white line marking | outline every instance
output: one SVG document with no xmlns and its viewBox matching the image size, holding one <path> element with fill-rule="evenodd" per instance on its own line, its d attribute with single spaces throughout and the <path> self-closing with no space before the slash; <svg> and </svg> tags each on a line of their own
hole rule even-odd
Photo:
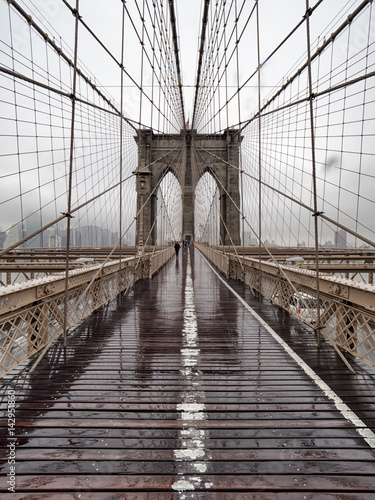
<svg viewBox="0 0 375 500">
<path fill-rule="evenodd" d="M 207 470 L 207 465 L 202 461 L 210 459 L 204 446 L 207 439 L 207 431 L 199 428 L 199 421 L 206 420 L 205 404 L 197 402 L 204 399 L 204 392 L 199 390 L 201 382 L 201 373 L 198 367 L 198 361 L 201 353 L 198 342 L 198 327 L 195 306 L 194 290 L 190 260 L 190 254 L 188 253 L 185 287 L 184 322 L 182 332 L 183 347 L 180 349 L 183 368 L 179 371 L 182 376 L 181 381 L 186 388 L 181 394 L 182 402 L 176 405 L 176 409 L 179 413 L 183 425 L 189 426 L 179 431 L 179 442 L 180 448 L 174 450 L 174 456 L 179 465 L 178 470 L 179 478 L 172 485 L 172 489 L 178 492 L 178 500 L 186 500 L 193 497 L 184 492 L 200 489 L 205 478 L 204 474 Z M 197 471 L 192 474 L 201 473 L 198 477 L 191 474 L 192 467 Z M 212 483 L 205 482 L 205 489 L 211 488 Z"/>
<path fill-rule="evenodd" d="M 201 254 L 207 264 L 217 276 L 224 284 L 236 297 L 243 305 L 264 327 L 295 361 L 325 394 L 329 399 L 333 401 L 337 409 L 345 419 L 353 424 L 356 430 L 364 439 L 371 448 L 375 448 L 375 433 L 370 429 L 366 425 L 344 402 L 307 364 L 289 346 L 251 307 L 219 274 L 211 265 L 205 256 Z"/>
</svg>

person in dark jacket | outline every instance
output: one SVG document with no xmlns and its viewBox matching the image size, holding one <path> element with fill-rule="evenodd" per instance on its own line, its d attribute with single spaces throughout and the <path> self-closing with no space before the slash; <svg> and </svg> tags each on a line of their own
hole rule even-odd
<svg viewBox="0 0 375 500">
<path fill-rule="evenodd" d="M 180 249 L 180 245 L 177 241 L 174 246 L 176 255 L 177 259 L 178 258 L 178 254 Z"/>
</svg>

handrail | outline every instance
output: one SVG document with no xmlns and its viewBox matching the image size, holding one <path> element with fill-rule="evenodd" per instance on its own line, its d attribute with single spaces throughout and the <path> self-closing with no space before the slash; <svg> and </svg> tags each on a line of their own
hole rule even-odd
<svg viewBox="0 0 375 500">
<path fill-rule="evenodd" d="M 0 288 L 0 378 L 24 361 L 38 353 L 42 356 L 63 332 L 64 318 L 65 272 Z M 80 269 L 69 270 L 68 280 L 67 325 L 69 329 L 84 318 L 128 289 L 136 282 L 142 279 L 152 278 L 173 255 L 173 247 L 168 247 L 158 252 L 145 254 L 142 258 L 142 266 L 137 265 L 139 258 L 134 256 L 119 260 L 110 261 L 104 264 L 97 264 Z"/>
</svg>

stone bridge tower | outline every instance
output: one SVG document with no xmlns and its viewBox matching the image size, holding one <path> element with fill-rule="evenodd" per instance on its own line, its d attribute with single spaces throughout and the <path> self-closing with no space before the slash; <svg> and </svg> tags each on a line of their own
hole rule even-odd
<svg viewBox="0 0 375 500">
<path fill-rule="evenodd" d="M 241 139 L 238 134 L 238 130 L 228 129 L 222 134 L 207 135 L 197 134 L 195 130 L 182 130 L 180 134 L 154 134 L 151 129 L 141 129 L 135 139 L 138 145 L 138 166 L 135 172 L 137 179 L 136 183 L 137 195 L 137 213 L 145 205 L 137 220 L 136 233 L 136 245 L 144 244 L 148 234 L 152 233 L 148 243 L 152 245 L 156 243 L 157 233 L 157 227 L 154 222 L 157 212 L 157 185 L 169 171 L 174 174 L 181 186 L 183 201 L 183 239 L 194 240 L 194 195 L 197 184 L 204 173 L 210 172 L 217 182 L 220 196 L 220 232 L 221 240 L 224 245 L 230 245 L 232 240 L 235 245 L 240 245 L 240 215 L 233 202 L 240 208 L 239 181 L 239 155 Z M 229 166 L 225 161 L 236 167 Z"/>
</svg>

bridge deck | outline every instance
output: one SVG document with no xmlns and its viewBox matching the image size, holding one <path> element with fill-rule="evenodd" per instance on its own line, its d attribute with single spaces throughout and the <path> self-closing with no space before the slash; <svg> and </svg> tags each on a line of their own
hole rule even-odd
<svg viewBox="0 0 375 500">
<path fill-rule="evenodd" d="M 371 499 L 375 490 L 375 453 L 352 424 L 294 359 L 213 272 L 199 254 L 182 250 L 179 261 L 173 260 L 152 280 L 138 283 L 119 307 L 113 304 L 89 318 L 72 334 L 66 353 L 56 347 L 31 375 L 21 370 L 8 375 L 7 380 L 16 397 L 16 499 L 53 498 L 106 498 L 167 500 L 172 499 L 298 499 L 324 498 Z M 328 345 L 317 351 L 312 334 L 302 325 L 282 311 L 276 310 L 266 301 L 259 303 L 241 285 L 231 284 L 336 392 L 369 427 L 374 427 L 374 377 L 364 367 L 359 376 L 351 374 Z M 3 420 L 2 457 L 9 457 L 9 429 Z M 9 473 L 9 463 L 2 462 L 1 474 Z"/>
</svg>

